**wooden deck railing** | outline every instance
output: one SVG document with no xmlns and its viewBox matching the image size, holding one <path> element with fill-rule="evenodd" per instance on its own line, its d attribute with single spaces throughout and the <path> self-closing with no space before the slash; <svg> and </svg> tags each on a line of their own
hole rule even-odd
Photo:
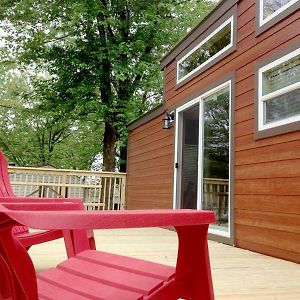
<svg viewBox="0 0 300 300">
<path fill-rule="evenodd" d="M 76 170 L 41 168 L 14 167 L 10 166 L 9 169 L 10 179 L 14 192 L 17 196 L 34 197 L 44 197 L 67 198 L 75 197 L 83 199 L 85 207 L 89 210 L 120 210 L 125 208 L 125 203 L 126 173 L 100 172 Z"/>
</svg>

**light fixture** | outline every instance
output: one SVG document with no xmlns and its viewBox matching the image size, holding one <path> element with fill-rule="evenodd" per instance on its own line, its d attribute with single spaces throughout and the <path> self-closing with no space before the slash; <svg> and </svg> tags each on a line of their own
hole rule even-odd
<svg viewBox="0 0 300 300">
<path fill-rule="evenodd" d="M 169 113 L 167 112 L 163 119 L 163 129 L 167 129 L 171 128 L 171 124 L 174 120 L 174 111 L 170 112 Z"/>
</svg>

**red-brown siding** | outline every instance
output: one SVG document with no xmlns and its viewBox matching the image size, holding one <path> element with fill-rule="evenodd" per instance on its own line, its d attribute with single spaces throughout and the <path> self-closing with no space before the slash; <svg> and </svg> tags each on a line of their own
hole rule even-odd
<svg viewBox="0 0 300 300">
<path fill-rule="evenodd" d="M 235 177 L 235 242 L 237 246 L 300 263 L 300 131 L 293 132 L 259 140 L 254 140 L 255 116 L 255 69 L 258 63 L 273 56 L 299 41 L 300 29 L 300 10 L 296 11 L 265 32 L 257 36 L 255 32 L 255 0 L 242 0 L 238 2 L 237 50 L 201 74 L 180 87 L 176 88 L 176 64 L 174 59 L 166 68 L 165 74 L 165 109 L 173 109 L 181 105 L 206 88 L 218 81 L 227 74 L 235 72 L 235 95 L 233 103 L 235 112 L 234 127 L 235 135 L 234 139 L 235 147 L 234 151 Z M 129 153 L 129 180 L 128 193 L 129 207 L 134 208 L 171 207 L 173 176 L 173 130 L 161 130 L 162 115 L 130 132 Z M 151 192 L 143 197 L 134 196 L 135 189 L 141 193 L 144 187 Z M 151 163 L 155 160 L 159 160 L 156 166 Z M 157 178 L 163 178 L 161 182 Z"/>
<path fill-rule="evenodd" d="M 127 209 L 172 208 L 172 193 L 173 181 L 172 177 L 173 167 L 173 130 L 162 130 L 162 115 L 140 127 L 130 132 L 129 136 L 128 159 Z"/>
</svg>

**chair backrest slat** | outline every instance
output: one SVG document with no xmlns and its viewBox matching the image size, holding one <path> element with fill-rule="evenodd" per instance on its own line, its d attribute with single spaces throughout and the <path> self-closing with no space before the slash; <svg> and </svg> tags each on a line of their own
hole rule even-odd
<svg viewBox="0 0 300 300">
<path fill-rule="evenodd" d="M 6 158 L 0 149 L 0 197 L 4 197 L 11 198 L 15 197 L 10 182 L 8 170 L 8 163 Z M 13 229 L 13 233 L 17 235 L 23 234 L 29 232 L 28 227 L 24 226 L 15 226 Z"/>
<path fill-rule="evenodd" d="M 12 189 L 9 178 L 8 169 L 8 164 L 6 159 L 4 155 L 0 149 L 0 196 L 5 197 L 13 197 L 15 196 Z"/>
</svg>

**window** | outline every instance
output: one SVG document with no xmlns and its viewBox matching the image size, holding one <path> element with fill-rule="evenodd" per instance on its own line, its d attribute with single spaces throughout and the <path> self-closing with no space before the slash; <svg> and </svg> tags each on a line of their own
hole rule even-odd
<svg viewBox="0 0 300 300">
<path fill-rule="evenodd" d="M 264 25 L 265 24 L 271 20 L 296 3 L 300 1 L 298 0 L 259 0 L 260 2 L 260 26 Z"/>
<path fill-rule="evenodd" d="M 295 122 L 300 120 L 300 48 L 259 69 L 258 80 L 259 78 L 258 99 L 258 130 L 262 130 L 279 126 Z"/>
<path fill-rule="evenodd" d="M 181 82 L 202 68 L 209 63 L 214 60 L 227 50 L 231 48 L 233 44 L 233 16 L 230 18 L 215 30 L 208 36 L 203 40 L 194 48 L 184 56 L 177 62 L 177 83 Z"/>
</svg>

